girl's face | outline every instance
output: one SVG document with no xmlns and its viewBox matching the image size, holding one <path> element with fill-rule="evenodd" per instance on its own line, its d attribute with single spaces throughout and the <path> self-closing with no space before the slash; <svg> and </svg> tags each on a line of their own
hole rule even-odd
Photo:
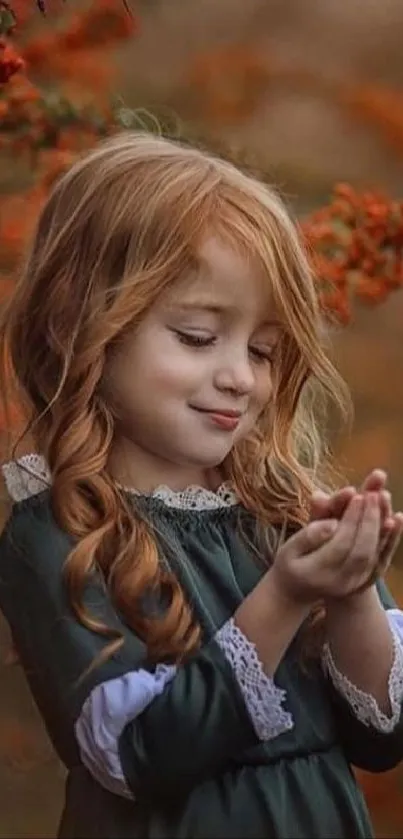
<svg viewBox="0 0 403 839">
<path fill-rule="evenodd" d="M 200 252 L 201 268 L 196 275 L 179 280 L 174 287 L 160 297 L 110 364 L 108 378 L 120 409 L 122 437 L 117 440 L 111 459 L 111 470 L 117 479 L 130 484 L 142 491 L 150 491 L 163 482 L 178 490 L 192 483 L 209 486 L 211 473 L 223 462 L 235 443 L 251 430 L 272 395 L 272 367 L 274 352 L 280 336 L 280 326 L 271 307 L 267 281 L 237 253 L 213 238 L 207 241 Z"/>
</svg>

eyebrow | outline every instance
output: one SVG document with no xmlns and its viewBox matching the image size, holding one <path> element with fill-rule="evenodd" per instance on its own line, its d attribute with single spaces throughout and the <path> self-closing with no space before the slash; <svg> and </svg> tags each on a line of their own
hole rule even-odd
<svg viewBox="0 0 403 839">
<path fill-rule="evenodd" d="M 172 313 L 180 312 L 207 312 L 215 314 L 222 314 L 223 312 L 230 311 L 233 307 L 221 304 L 219 304 L 207 301 L 193 300 L 185 301 L 179 303 L 177 302 L 168 307 L 168 311 Z M 283 324 L 279 320 L 273 319 L 274 320 L 264 322 L 261 326 L 282 328 Z"/>
<path fill-rule="evenodd" d="M 216 303 L 204 302 L 206 303 L 195 301 L 196 302 L 189 301 L 173 305 L 172 309 L 180 311 L 207 311 L 215 313 L 220 313 L 229 307 L 227 307 Z"/>
</svg>

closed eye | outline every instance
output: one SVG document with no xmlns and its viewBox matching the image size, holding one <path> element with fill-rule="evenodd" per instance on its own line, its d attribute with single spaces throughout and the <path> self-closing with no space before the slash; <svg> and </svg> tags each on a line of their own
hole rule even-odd
<svg viewBox="0 0 403 839">
<path fill-rule="evenodd" d="M 175 333 L 181 343 L 191 347 L 200 348 L 210 346 L 215 343 L 215 337 L 210 335 L 202 335 L 194 333 L 186 332 L 179 330 L 175 330 Z"/>
<path fill-rule="evenodd" d="M 216 343 L 216 336 L 212 335 L 205 335 L 198 333 L 194 333 L 181 330 L 175 329 L 174 332 L 181 343 L 187 346 L 200 349 L 212 346 Z M 250 347 L 249 352 L 254 358 L 257 363 L 271 363 L 274 357 L 275 347 Z"/>
<path fill-rule="evenodd" d="M 268 348 L 250 347 L 249 351 L 251 355 L 253 355 L 255 360 L 259 363 L 272 363 L 274 359 L 274 354 L 275 348 Z"/>
</svg>

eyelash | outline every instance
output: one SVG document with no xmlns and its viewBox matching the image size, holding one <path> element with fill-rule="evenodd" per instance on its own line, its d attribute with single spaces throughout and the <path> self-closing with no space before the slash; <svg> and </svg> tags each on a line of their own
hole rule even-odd
<svg viewBox="0 0 403 839">
<path fill-rule="evenodd" d="M 194 335 L 177 330 L 175 330 L 180 342 L 187 346 L 192 347 L 196 349 L 200 349 L 214 345 L 216 339 L 213 336 L 209 337 Z M 274 355 L 274 349 L 269 353 L 254 348 L 250 348 L 250 352 L 255 355 L 258 363 L 272 362 Z"/>
<path fill-rule="evenodd" d="M 178 337 L 180 342 L 188 346 L 197 348 L 201 348 L 213 345 L 216 339 L 212 336 L 210 337 L 195 335 L 188 333 L 182 332 L 177 330 L 176 333 Z"/>
</svg>

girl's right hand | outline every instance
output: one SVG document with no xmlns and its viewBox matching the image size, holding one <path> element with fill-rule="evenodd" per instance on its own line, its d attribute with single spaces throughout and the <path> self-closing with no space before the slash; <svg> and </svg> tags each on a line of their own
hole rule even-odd
<svg viewBox="0 0 403 839">
<path fill-rule="evenodd" d="M 381 519 L 379 497 L 378 493 L 369 492 L 352 498 L 341 520 L 328 520 L 314 521 L 302 528 L 282 545 L 276 556 L 268 576 L 275 587 L 282 597 L 293 603 L 312 605 L 319 600 L 345 597 L 358 591 L 371 584 L 377 569 L 378 549 Z"/>
</svg>

